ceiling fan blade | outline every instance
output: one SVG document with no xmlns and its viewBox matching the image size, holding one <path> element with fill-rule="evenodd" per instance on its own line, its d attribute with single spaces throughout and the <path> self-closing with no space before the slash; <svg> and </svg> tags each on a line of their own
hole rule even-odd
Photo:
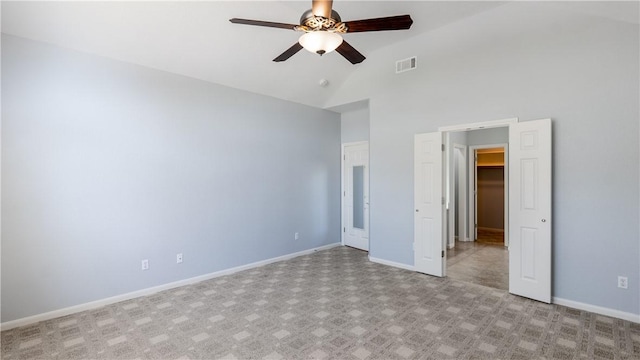
<svg viewBox="0 0 640 360">
<path fill-rule="evenodd" d="M 363 55 L 344 40 L 341 45 L 336 48 L 336 52 L 340 53 L 344 57 L 353 64 L 357 64 L 360 63 L 366 59 L 364 55 Z"/>
<path fill-rule="evenodd" d="M 297 42 L 296 43 L 280 55 L 274 59 L 272 60 L 275 62 L 280 62 L 284 61 L 288 59 L 295 54 L 300 51 L 304 47 Z"/>
<path fill-rule="evenodd" d="M 396 16 L 389 17 L 368 19 L 343 22 L 348 28 L 348 33 L 359 32 L 375 31 L 398 30 L 405 30 L 410 28 L 413 22 L 410 15 L 402 15 Z"/>
<path fill-rule="evenodd" d="M 312 0 L 312 11 L 313 15 L 317 16 L 321 16 L 327 18 L 331 18 L 332 10 L 332 0 Z"/>
<path fill-rule="evenodd" d="M 235 18 L 228 20 L 232 23 L 258 26 L 269 27 L 287 29 L 294 30 L 297 25 L 291 24 L 272 22 L 256 20 L 243 19 Z"/>
</svg>

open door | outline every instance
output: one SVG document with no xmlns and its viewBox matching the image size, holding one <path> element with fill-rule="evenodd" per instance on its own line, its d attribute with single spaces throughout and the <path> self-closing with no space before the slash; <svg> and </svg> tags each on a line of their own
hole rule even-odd
<svg viewBox="0 0 640 360">
<path fill-rule="evenodd" d="M 511 293 L 547 303 L 551 302 L 551 119 L 528 121 L 510 125 L 509 131 L 509 237 L 510 241 L 509 252 L 509 289 Z"/>
<path fill-rule="evenodd" d="M 416 271 L 436 276 L 444 276 L 443 223 L 443 202 L 442 171 L 443 145 L 442 132 L 415 134 L 414 147 L 414 200 L 415 204 L 414 223 L 414 266 Z"/>
</svg>

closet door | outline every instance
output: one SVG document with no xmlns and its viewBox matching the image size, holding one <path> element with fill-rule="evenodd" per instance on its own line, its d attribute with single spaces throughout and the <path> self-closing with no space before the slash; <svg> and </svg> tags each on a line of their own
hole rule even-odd
<svg viewBox="0 0 640 360">
<path fill-rule="evenodd" d="M 545 119 L 512 124 L 509 129 L 509 279 L 509 291 L 514 294 L 549 303 L 551 302 L 551 155 L 551 119 Z"/>
</svg>

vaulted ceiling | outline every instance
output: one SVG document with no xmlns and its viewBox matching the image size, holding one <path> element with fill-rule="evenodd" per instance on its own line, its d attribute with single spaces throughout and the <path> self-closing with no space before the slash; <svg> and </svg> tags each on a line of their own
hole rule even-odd
<svg viewBox="0 0 640 360">
<path fill-rule="evenodd" d="M 310 8 L 311 0 L 298 1 L 153 1 L 131 2 L 114 1 L 104 2 L 60 2 L 2 1 L 2 32 L 13 35 L 54 44 L 63 47 L 110 58 L 309 105 L 322 107 L 328 97 L 353 71 L 367 64 L 353 65 L 336 53 L 330 53 L 323 56 L 302 51 L 285 62 L 277 63 L 271 60 L 297 41 L 301 33 L 288 30 L 232 24 L 227 20 L 234 17 L 298 24 L 301 13 Z M 344 21 L 407 14 L 412 16 L 414 23 L 410 30 L 346 34 L 344 38 L 370 60 L 387 46 L 501 6 L 506 2 L 467 1 L 347 1 L 336 0 L 333 5 Z M 637 14 L 629 17 L 627 8 L 615 8 L 598 3 L 585 3 L 580 10 L 626 21 L 637 19 Z M 321 78 L 330 82 L 325 88 L 319 85 Z"/>
</svg>

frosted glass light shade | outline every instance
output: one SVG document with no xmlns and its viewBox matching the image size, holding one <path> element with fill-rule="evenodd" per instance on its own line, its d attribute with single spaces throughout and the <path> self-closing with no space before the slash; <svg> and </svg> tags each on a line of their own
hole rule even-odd
<svg viewBox="0 0 640 360">
<path fill-rule="evenodd" d="M 325 31 L 312 31 L 304 34 L 300 37 L 299 42 L 305 49 L 313 53 L 317 53 L 321 55 L 335 50 L 343 41 L 342 37 L 338 34 L 333 32 Z"/>
</svg>

